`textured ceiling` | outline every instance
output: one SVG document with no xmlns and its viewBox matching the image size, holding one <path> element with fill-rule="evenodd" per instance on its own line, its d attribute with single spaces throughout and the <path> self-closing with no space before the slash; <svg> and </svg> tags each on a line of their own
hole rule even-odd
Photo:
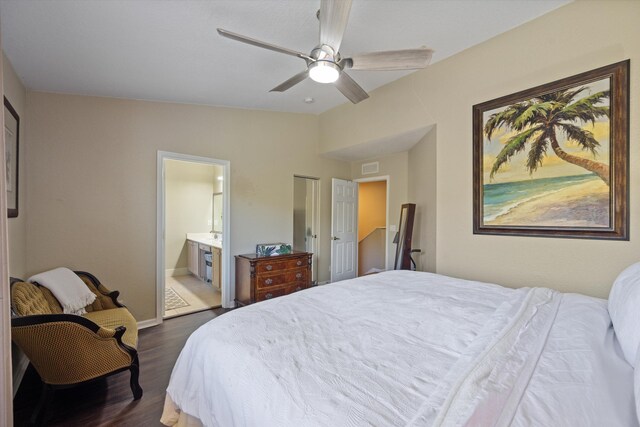
<svg viewBox="0 0 640 427">
<path fill-rule="evenodd" d="M 307 53 L 318 43 L 318 22 L 315 16 L 320 0 L 224 0 L 202 1 L 178 0 L 80 0 L 1 0 L 0 19 L 3 47 L 14 68 L 27 87 L 33 90 L 307 113 L 320 113 L 347 101 L 335 88 L 307 80 L 284 93 L 268 93 L 270 89 L 305 68 L 303 60 L 221 38 L 215 31 L 218 27 Z M 432 62 L 441 60 L 565 4 L 571 0 L 354 0 L 348 25 L 341 50 L 344 54 L 425 46 L 436 50 Z M 350 71 L 351 76 L 368 92 L 403 76 L 408 72 Z M 304 104 L 305 97 L 314 97 L 315 103 Z"/>
</svg>

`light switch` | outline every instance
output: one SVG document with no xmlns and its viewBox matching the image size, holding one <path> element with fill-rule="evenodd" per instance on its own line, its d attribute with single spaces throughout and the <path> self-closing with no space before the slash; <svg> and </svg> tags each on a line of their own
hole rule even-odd
<svg viewBox="0 0 640 427">
<path fill-rule="evenodd" d="M 389 230 L 392 232 L 397 232 L 397 226 L 394 224 L 393 224 L 389 226 Z"/>
</svg>

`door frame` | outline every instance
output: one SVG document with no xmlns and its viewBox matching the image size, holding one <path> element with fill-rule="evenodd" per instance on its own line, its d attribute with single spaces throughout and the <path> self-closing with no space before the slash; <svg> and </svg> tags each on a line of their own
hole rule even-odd
<svg viewBox="0 0 640 427">
<path fill-rule="evenodd" d="M 13 385 L 11 349 L 10 296 L 9 246 L 8 235 L 7 202 L 5 180 L 0 178 L 0 352 L 3 356 L 0 363 L 0 425 L 13 426 Z M 0 163 L 0 177 L 5 177 L 5 159 L 4 114 L 0 114 L 0 121 Z M 0 95 L 2 91 L 2 61 L 0 57 Z"/>
<path fill-rule="evenodd" d="M 315 279 L 316 285 L 319 281 L 318 278 L 320 270 L 319 269 L 320 250 L 321 246 L 320 240 L 321 232 L 321 223 L 320 219 L 321 215 L 320 197 L 321 187 L 321 178 L 316 177 L 294 174 L 294 179 L 297 178 L 306 179 L 315 181 L 315 190 L 314 199 L 315 209 L 313 215 L 313 225 L 316 232 L 317 238 L 315 238 L 315 248 L 316 252 L 314 253 L 316 262 L 311 272 L 315 271 L 316 276 Z"/>
<path fill-rule="evenodd" d="M 389 232 L 390 234 L 389 226 L 390 184 L 390 178 L 389 174 L 384 176 L 371 177 L 354 179 L 353 181 L 359 184 L 369 182 L 377 182 L 386 181 L 386 220 L 385 247 L 385 270 L 389 270 Z M 359 229 L 359 221 L 357 221 L 357 233 Z M 358 217 L 359 215 L 360 204 L 358 202 Z M 358 267 L 360 265 L 355 265 Z"/>
<path fill-rule="evenodd" d="M 165 262 L 165 221 L 166 217 L 165 210 L 165 160 L 175 160 L 220 166 L 223 168 L 223 215 L 222 266 L 221 303 L 224 308 L 235 308 L 234 297 L 235 290 L 231 285 L 231 277 L 230 224 L 231 220 L 230 211 L 230 161 L 158 150 L 157 155 L 157 196 L 156 259 L 156 315 L 155 324 L 163 323 L 166 267 Z"/>
</svg>

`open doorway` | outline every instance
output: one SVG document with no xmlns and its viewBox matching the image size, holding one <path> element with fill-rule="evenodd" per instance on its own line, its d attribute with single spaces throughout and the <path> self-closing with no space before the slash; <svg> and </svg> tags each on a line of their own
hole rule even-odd
<svg viewBox="0 0 640 427">
<path fill-rule="evenodd" d="M 388 232 L 387 234 L 388 218 L 388 177 L 377 177 L 357 180 L 358 186 L 358 276 L 384 271 L 387 265 Z"/>
<path fill-rule="evenodd" d="M 227 248 L 229 226 L 228 221 L 229 163 L 225 161 L 158 151 L 158 226 L 157 271 L 158 295 L 156 320 L 159 324 L 164 319 L 225 305 L 225 295 L 228 299 L 229 284 L 229 256 Z"/>
<path fill-rule="evenodd" d="M 312 285 L 317 284 L 317 280 L 319 245 L 319 241 L 318 237 L 319 233 L 319 179 L 310 177 L 294 176 L 293 215 L 293 249 L 299 251 L 303 251 L 312 253 Z"/>
</svg>

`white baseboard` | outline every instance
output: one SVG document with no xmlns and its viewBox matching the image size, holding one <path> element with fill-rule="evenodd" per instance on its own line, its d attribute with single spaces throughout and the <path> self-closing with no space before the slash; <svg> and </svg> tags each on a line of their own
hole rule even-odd
<svg viewBox="0 0 640 427">
<path fill-rule="evenodd" d="M 158 325 L 159 324 L 157 320 L 158 319 L 152 318 L 154 319 L 149 319 L 137 322 L 138 331 L 139 330 L 147 328 Z"/>
<path fill-rule="evenodd" d="M 27 368 L 29 364 L 28 358 L 22 352 L 18 352 L 18 356 L 20 359 L 13 374 L 13 397 L 15 397 L 19 387 Z"/>
<path fill-rule="evenodd" d="M 183 268 L 170 269 L 166 269 L 165 272 L 166 276 L 170 276 L 171 277 L 189 275 L 190 273 L 187 267 L 181 267 Z"/>
</svg>

